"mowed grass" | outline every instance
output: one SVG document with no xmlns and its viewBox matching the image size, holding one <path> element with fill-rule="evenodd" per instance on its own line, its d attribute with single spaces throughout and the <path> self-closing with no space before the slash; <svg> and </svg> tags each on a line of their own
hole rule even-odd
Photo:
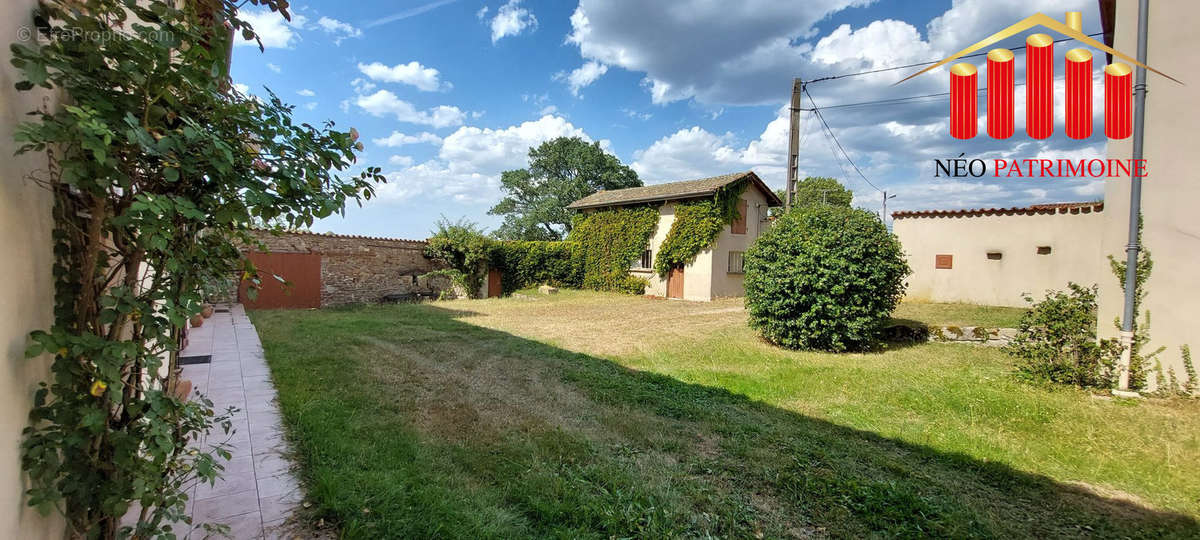
<svg viewBox="0 0 1200 540">
<path fill-rule="evenodd" d="M 931 326 L 983 326 L 991 328 L 1014 328 L 1018 326 L 1021 316 L 1029 310 L 1024 308 L 993 306 L 985 306 L 961 303 L 940 303 L 902 302 L 892 314 L 895 319 L 917 320 Z"/>
<path fill-rule="evenodd" d="M 279 391 L 283 411 L 315 512 L 352 538 L 707 537 L 1196 537 L 1200 512 L 1200 407 L 1191 402 L 1149 400 L 1137 403 L 1096 399 L 1085 392 L 1027 386 L 1011 379 L 1007 358 L 991 347 L 927 343 L 864 356 L 785 352 L 760 342 L 746 327 L 740 300 L 688 303 L 563 290 L 559 295 L 331 310 L 253 312 Z"/>
</svg>

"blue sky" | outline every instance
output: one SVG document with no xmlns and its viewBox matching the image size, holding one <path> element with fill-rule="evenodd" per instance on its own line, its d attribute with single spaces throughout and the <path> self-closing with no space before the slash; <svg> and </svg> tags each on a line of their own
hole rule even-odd
<svg viewBox="0 0 1200 540">
<path fill-rule="evenodd" d="M 1083 11 L 1085 34 L 1099 31 L 1096 1 L 958 0 L 954 1 L 842 0 L 716 2 L 709 0 L 645 1 L 412 0 L 388 2 L 294 2 L 292 22 L 248 7 L 243 13 L 264 37 L 265 53 L 250 45 L 235 47 L 233 75 L 240 88 L 262 95 L 268 87 L 296 107 L 295 116 L 309 122 L 331 121 L 360 130 L 367 150 L 359 164 L 382 166 L 389 181 L 376 200 L 315 224 L 315 231 L 424 239 L 439 216 L 464 217 L 492 228 L 499 220 L 485 213 L 501 197 L 497 182 L 501 171 L 524 166 L 528 147 L 563 134 L 599 141 L 650 184 L 753 169 L 771 186 L 783 187 L 787 128 L 783 107 L 789 96 L 792 77 L 812 78 L 939 59 L 1039 10 L 1060 19 L 1067 10 Z M 1104 157 L 1104 138 L 1072 141 L 1060 133 L 1042 142 L 1023 135 L 1023 94 L 1018 88 L 1017 135 L 1008 141 L 950 139 L 947 126 L 948 101 L 936 98 L 902 105 L 831 108 L 823 113 L 835 135 L 872 183 L 897 195 L 888 209 L 954 208 L 1100 199 L 1103 184 L 1086 180 L 959 180 L 934 177 L 932 159 L 966 154 L 972 157 Z M 901 70 L 810 85 L 812 96 L 821 107 L 947 91 L 946 71 L 940 69 L 900 85 L 892 85 L 912 71 Z M 801 175 L 836 176 L 855 192 L 855 205 L 878 211 L 880 195 L 853 171 L 809 112 L 802 116 Z M 1058 44 L 1059 55 L 1076 44 Z M 1019 46 L 1024 36 L 1004 45 Z"/>
</svg>

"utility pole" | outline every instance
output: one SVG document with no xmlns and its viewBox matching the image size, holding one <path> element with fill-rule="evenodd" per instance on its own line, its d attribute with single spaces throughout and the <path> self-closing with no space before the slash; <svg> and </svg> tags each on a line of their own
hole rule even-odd
<svg viewBox="0 0 1200 540">
<path fill-rule="evenodd" d="M 790 211 L 793 204 L 794 194 L 797 178 L 799 135 L 799 123 L 801 108 L 801 97 L 803 89 L 803 81 L 799 78 L 794 78 L 789 113 L 790 125 L 789 136 L 785 206 L 785 211 Z"/>
<path fill-rule="evenodd" d="M 881 220 L 886 228 L 887 220 L 887 201 L 892 198 L 897 197 L 894 194 L 889 196 L 886 190 L 882 190 L 882 209 Z"/>
<path fill-rule="evenodd" d="M 1129 391 L 1129 371 L 1134 337 L 1135 307 L 1135 298 L 1137 278 L 1137 266 L 1140 248 L 1139 243 L 1139 229 L 1142 180 L 1135 168 L 1131 176 L 1130 201 L 1126 266 L 1124 280 L 1124 305 L 1121 329 L 1119 338 L 1122 349 L 1119 368 L 1118 387 L 1113 394 L 1128 396 L 1137 395 Z M 1135 98 L 1132 150 L 1132 158 L 1137 161 L 1143 159 L 1143 152 L 1147 70 L 1143 66 L 1147 62 L 1148 0 L 1139 0 L 1138 8 L 1137 55 L 1138 64 L 1135 68 L 1134 100 Z"/>
</svg>

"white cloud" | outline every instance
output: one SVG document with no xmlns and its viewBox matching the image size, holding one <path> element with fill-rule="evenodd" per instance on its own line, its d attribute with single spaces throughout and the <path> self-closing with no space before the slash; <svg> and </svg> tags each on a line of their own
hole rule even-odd
<svg viewBox="0 0 1200 540">
<path fill-rule="evenodd" d="M 273 63 L 266 63 L 265 66 L 270 70 L 275 73 L 281 73 L 281 67 Z"/>
<path fill-rule="evenodd" d="M 788 133 L 788 120 L 781 108 L 778 117 L 767 124 L 759 137 L 742 146 L 737 144 L 736 138 L 732 133 L 714 134 L 698 126 L 679 130 L 654 142 L 647 148 L 634 153 L 635 161 L 630 165 L 647 183 L 654 183 L 692 179 L 752 169 L 769 185 L 783 187 Z M 801 162 L 801 172 L 805 170 L 806 163 Z"/>
<path fill-rule="evenodd" d="M 712 105 L 749 105 L 778 104 L 786 100 L 792 77 L 816 78 L 824 75 L 935 59 L 956 51 L 993 32 L 1000 23 L 1010 24 L 1045 8 L 1044 3 L 1033 0 L 956 0 L 946 13 L 930 22 L 924 29 L 896 20 L 875 21 L 857 28 L 844 24 L 819 37 L 817 24 L 851 7 L 872 4 L 873 0 L 811 0 L 804 2 L 779 2 L 775 0 L 744 0 L 734 3 L 705 0 L 677 0 L 670 2 L 647 2 L 636 0 L 582 0 L 569 19 L 572 27 L 566 42 L 578 47 L 582 59 L 642 74 L 644 86 L 655 104 L 695 98 L 699 102 Z M 813 87 L 845 97 L 895 97 L 896 89 L 889 86 L 910 72 L 894 71 Z M 1083 11 L 1086 33 L 1099 29 L 1098 6 L 1091 0 L 1064 0 L 1053 8 L 1056 13 L 1075 9 Z M 903 86 L 919 95 L 935 84 L 915 81 Z"/>
<path fill-rule="evenodd" d="M 594 61 L 590 61 L 573 70 L 569 74 L 562 72 L 556 73 L 553 77 L 554 80 L 564 81 L 567 85 L 572 95 L 576 97 L 580 96 L 579 91 L 597 80 L 607 72 L 608 66 Z"/>
<path fill-rule="evenodd" d="M 411 103 L 401 100 L 392 92 L 385 90 L 379 90 L 373 94 L 356 96 L 355 104 L 370 114 L 377 116 L 394 115 L 398 121 L 432 126 L 436 128 L 455 126 L 463 123 L 465 115 L 459 108 L 453 106 L 441 105 L 422 111 L 415 108 Z"/>
<path fill-rule="evenodd" d="M 393 155 L 388 159 L 388 163 L 391 165 L 403 167 L 410 167 L 413 163 L 414 159 L 410 156 L 397 155 Z"/>
<path fill-rule="evenodd" d="M 454 169 L 496 171 L 524 167 L 529 148 L 538 146 L 544 141 L 563 136 L 578 137 L 590 140 L 582 129 L 574 126 L 562 117 L 547 115 L 535 121 L 529 121 L 502 129 L 481 128 L 472 126 L 461 127 L 444 139 L 439 156 Z"/>
<path fill-rule="evenodd" d="M 476 203 L 493 202 L 499 198 L 499 174 L 490 175 L 479 172 L 465 172 L 452 170 L 438 160 L 431 160 L 423 163 L 384 173 L 389 182 L 376 187 L 377 200 L 383 203 L 391 203 L 407 201 L 419 196 L 434 199 L 446 199 L 458 203 Z"/>
<path fill-rule="evenodd" d="M 437 69 L 424 66 L 414 60 L 406 64 L 398 64 L 390 67 L 379 62 L 373 62 L 369 64 L 359 63 L 357 67 L 365 76 L 376 81 L 408 84 L 424 91 L 449 90 L 452 86 L 449 82 L 440 82 L 440 74 Z"/>
<path fill-rule="evenodd" d="M 1091 180 L 1085 184 L 1072 188 L 1073 193 L 1082 197 L 1087 197 L 1102 198 L 1105 191 L 1105 180 Z"/>
<path fill-rule="evenodd" d="M 491 38 L 493 44 L 507 36 L 516 36 L 527 30 L 532 31 L 536 29 L 538 24 L 537 18 L 530 12 L 519 5 L 521 0 L 510 0 L 498 9 L 495 16 L 490 20 Z"/>
<path fill-rule="evenodd" d="M 934 56 L 926 42 L 922 41 L 919 33 L 916 28 L 905 22 L 888 19 L 871 22 L 868 26 L 852 31 L 848 24 L 843 24 L 817 42 L 810 55 L 813 61 L 825 65 L 833 65 L 845 62 L 852 62 L 857 67 L 865 67 L 874 69 L 928 60 Z"/>
<path fill-rule="evenodd" d="M 376 84 L 360 77 L 359 77 L 352 80 L 350 84 L 357 94 L 364 94 L 376 88 Z"/>
<path fill-rule="evenodd" d="M 384 202 L 408 201 L 415 198 L 444 199 L 459 203 L 476 203 L 495 202 L 500 195 L 499 178 L 502 171 L 526 166 L 528 149 L 558 136 L 574 136 L 591 141 L 585 132 L 561 117 L 548 115 L 536 120 L 498 129 L 463 126 L 443 140 L 437 158 L 413 165 L 404 165 L 406 156 L 398 156 L 395 165 L 403 168 L 384 174 L 390 181 L 378 189 L 379 199 Z M 406 138 L 410 136 L 393 133 L 393 137 Z M 601 147 L 607 147 L 607 141 L 601 141 Z"/>
<path fill-rule="evenodd" d="M 489 6 L 483 5 L 476 13 L 476 19 L 483 20 L 486 16 L 489 10 Z"/>
<path fill-rule="evenodd" d="M 626 108 L 622 108 L 621 111 L 623 113 L 627 116 L 631 118 L 644 121 L 649 120 L 654 115 L 651 113 L 640 112 L 632 109 Z"/>
<path fill-rule="evenodd" d="M 250 24 L 261 41 L 264 48 L 291 48 L 295 41 L 299 41 L 299 36 L 296 31 L 304 28 L 307 21 L 306 17 L 297 13 L 293 13 L 291 22 L 287 21 L 281 14 L 265 9 L 246 9 L 239 12 L 239 17 Z M 240 35 L 235 41 L 235 46 L 258 46 L 257 41 L 240 39 Z"/>
<path fill-rule="evenodd" d="M 315 92 L 309 89 L 305 88 L 298 91 L 297 92 L 298 95 L 308 97 L 312 97 L 316 95 Z"/>
<path fill-rule="evenodd" d="M 375 138 L 372 142 L 377 145 L 389 147 L 397 147 L 412 144 L 429 143 L 437 145 L 441 144 L 442 138 L 433 133 L 428 132 L 424 132 L 414 135 L 405 134 L 398 131 L 393 131 L 387 138 Z"/>
<path fill-rule="evenodd" d="M 249 95 L 250 89 L 248 85 L 241 83 L 236 83 L 232 86 L 241 94 Z"/>
<path fill-rule="evenodd" d="M 347 23 L 327 17 L 322 16 L 317 22 L 318 26 L 327 33 L 333 35 L 335 45 L 339 45 L 345 38 L 355 38 L 363 36 L 361 30 Z"/>
<path fill-rule="evenodd" d="M 315 102 L 309 102 L 304 104 L 304 108 L 307 110 L 315 110 L 319 103 Z"/>
<path fill-rule="evenodd" d="M 544 107 L 539 111 L 538 115 L 540 116 L 551 115 L 556 113 L 558 109 L 555 105 L 549 105 Z"/>
</svg>

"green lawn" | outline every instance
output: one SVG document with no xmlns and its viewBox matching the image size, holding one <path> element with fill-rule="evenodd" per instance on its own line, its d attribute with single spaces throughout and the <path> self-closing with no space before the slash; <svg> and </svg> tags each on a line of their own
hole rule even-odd
<svg viewBox="0 0 1200 540">
<path fill-rule="evenodd" d="M 991 328 L 1014 328 L 1018 326 L 1020 318 L 1028 309 L 1022 308 L 992 306 L 958 303 L 913 303 L 905 302 L 900 304 L 893 314 L 893 318 L 915 320 L 931 326 L 983 326 Z"/>
<path fill-rule="evenodd" d="M 916 537 L 1195 537 L 1200 534 L 1200 405 L 1194 402 L 1101 400 L 1075 390 L 1032 387 L 1012 380 L 1006 358 L 997 349 L 973 345 L 923 344 L 863 356 L 786 352 L 765 345 L 746 329 L 737 300 L 695 304 L 564 290 L 561 295 L 313 311 L 253 312 L 280 394 L 280 401 L 315 513 L 351 538 L 678 537 L 858 537 L 874 535 Z"/>
</svg>

